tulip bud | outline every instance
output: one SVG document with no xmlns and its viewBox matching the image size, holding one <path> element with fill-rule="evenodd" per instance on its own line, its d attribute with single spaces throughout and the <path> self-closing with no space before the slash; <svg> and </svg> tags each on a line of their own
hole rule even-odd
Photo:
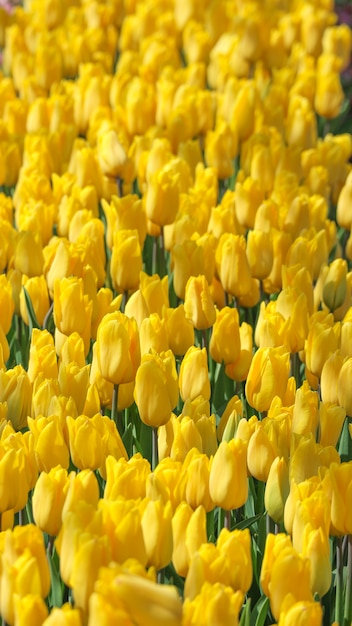
<svg viewBox="0 0 352 626">
<path fill-rule="evenodd" d="M 119 230 L 114 232 L 111 260 L 110 271 L 113 287 L 118 293 L 129 291 L 133 291 L 137 289 L 139 285 L 139 279 L 142 268 L 142 258 L 138 232 L 137 230 Z"/>
<path fill-rule="evenodd" d="M 146 424 L 155 428 L 164 424 L 170 419 L 172 411 L 176 406 L 178 401 L 178 381 L 174 355 L 169 349 L 167 352 L 147 354 L 143 355 L 141 363 L 137 371 L 135 385 L 134 396 L 140 415 L 142 421 Z"/>
<path fill-rule="evenodd" d="M 61 519 L 63 507 L 69 485 L 67 471 L 59 466 L 57 466 L 48 472 L 42 472 L 37 481 L 34 489 L 32 501 L 34 522 L 44 532 L 53 537 L 57 536 L 61 526 Z"/>
<path fill-rule="evenodd" d="M 220 506 L 226 510 L 231 510 L 240 507 L 246 502 L 248 493 L 247 462 L 247 446 L 241 439 L 235 439 L 228 442 L 222 440 L 217 451 L 214 456 L 210 469 L 209 486 L 210 495 L 215 505 Z"/>
<path fill-rule="evenodd" d="M 289 493 L 289 475 L 287 463 L 283 457 L 276 457 L 272 463 L 269 472 L 266 484 L 264 499 L 266 509 L 271 518 L 277 523 L 283 522 L 284 516 L 284 511 L 285 503 Z"/>
<path fill-rule="evenodd" d="M 179 376 L 179 384 L 181 396 L 184 401 L 188 399 L 192 400 L 198 396 L 203 396 L 207 401 L 210 397 L 210 384 L 208 370 L 207 353 L 205 348 L 201 349 L 192 345 L 187 351 L 183 358 L 180 369 Z"/>
<path fill-rule="evenodd" d="M 199 548 L 202 544 L 207 542 L 206 531 L 206 518 L 205 509 L 200 505 L 194 512 L 186 502 L 182 502 L 178 507 L 172 519 L 173 539 L 173 550 L 172 561 L 177 573 L 181 576 L 186 576 L 192 556 Z"/>
<path fill-rule="evenodd" d="M 200 275 L 196 277 L 192 276 L 188 280 L 186 286 L 184 307 L 186 318 L 190 319 L 194 327 L 199 330 L 204 330 L 212 326 L 216 318 L 216 312 L 214 304 L 210 294 L 209 286 L 204 275 Z"/>
<path fill-rule="evenodd" d="M 246 386 L 246 397 L 250 405 L 260 412 L 268 410 L 274 397 L 277 396 L 284 398 L 287 386 L 290 366 L 289 357 L 289 353 L 283 348 L 259 348 L 253 358 L 249 369 Z"/>
<path fill-rule="evenodd" d="M 99 369 L 103 377 L 114 384 L 128 383 L 134 380 L 140 361 L 140 350 L 139 335 L 137 325 L 134 319 L 130 318 L 118 311 L 114 313 L 106 314 L 98 328 L 96 344 L 97 346 L 97 358 Z"/>
<path fill-rule="evenodd" d="M 142 514 L 141 523 L 147 555 L 147 566 L 154 566 L 158 571 L 167 565 L 171 562 L 173 544 L 172 525 L 172 509 L 170 500 L 165 505 L 160 501 L 149 500 L 144 509 Z"/>
</svg>

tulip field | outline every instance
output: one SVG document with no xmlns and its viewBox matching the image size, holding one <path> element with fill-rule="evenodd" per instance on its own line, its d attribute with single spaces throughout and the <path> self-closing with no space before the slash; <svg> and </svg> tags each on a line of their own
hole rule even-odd
<svg viewBox="0 0 352 626">
<path fill-rule="evenodd" d="M 0 5 L 0 618 L 5 626 L 352 626 L 352 4 L 337 0 L 183 0 L 1 0 Z"/>
</svg>

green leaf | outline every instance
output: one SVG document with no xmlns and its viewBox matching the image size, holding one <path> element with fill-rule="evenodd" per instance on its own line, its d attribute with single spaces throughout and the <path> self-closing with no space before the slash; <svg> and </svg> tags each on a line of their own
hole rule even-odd
<svg viewBox="0 0 352 626">
<path fill-rule="evenodd" d="M 250 626 L 264 626 L 269 610 L 269 600 L 266 596 L 262 596 L 258 601 L 253 609 Z"/>
<path fill-rule="evenodd" d="M 151 464 L 152 460 L 152 429 L 148 426 L 141 422 L 140 437 L 139 443 L 141 448 L 143 452 L 143 456 L 148 459 Z"/>
<path fill-rule="evenodd" d="M 236 524 L 236 529 L 242 530 L 251 526 L 256 522 L 260 520 L 263 516 L 263 514 L 261 513 L 247 519 L 245 519 L 240 522 Z"/>
<path fill-rule="evenodd" d="M 241 615 L 240 622 L 240 626 L 250 626 L 250 620 L 251 612 L 250 610 L 251 600 L 252 599 L 248 598 L 246 604 L 245 604 Z"/>
<path fill-rule="evenodd" d="M 61 607 L 63 603 L 63 592 L 62 583 L 59 570 L 59 562 L 58 557 L 56 551 L 55 551 L 52 557 L 48 557 L 50 571 L 51 583 L 51 588 L 48 600 L 49 600 L 49 607 Z"/>
<path fill-rule="evenodd" d="M 129 458 L 132 456 L 133 452 L 133 424 L 130 422 L 125 430 L 125 431 L 122 437 L 122 440 L 126 449 Z"/>
<path fill-rule="evenodd" d="M 41 329 L 41 327 L 36 317 L 36 315 L 28 292 L 24 286 L 23 289 L 25 300 L 26 308 L 29 320 L 29 324 L 30 332 L 31 333 L 33 328 L 36 328 Z"/>
<path fill-rule="evenodd" d="M 348 462 L 352 457 L 352 439 L 349 432 L 348 424 L 349 420 L 346 417 L 343 427 L 339 443 L 338 451 L 341 458 L 341 462 Z"/>
</svg>

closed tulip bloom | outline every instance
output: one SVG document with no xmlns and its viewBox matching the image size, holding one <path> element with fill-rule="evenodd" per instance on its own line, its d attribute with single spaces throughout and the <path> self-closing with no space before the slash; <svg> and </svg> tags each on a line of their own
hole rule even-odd
<svg viewBox="0 0 352 626">
<path fill-rule="evenodd" d="M 248 492 L 247 463 L 247 446 L 241 439 L 234 439 L 229 442 L 222 441 L 214 456 L 210 469 L 209 488 L 210 495 L 215 505 L 220 506 L 226 510 L 231 510 L 239 507 L 246 503 Z"/>
<path fill-rule="evenodd" d="M 202 505 L 207 512 L 214 508 L 214 504 L 210 498 L 209 487 L 209 480 L 210 464 L 209 457 L 205 454 L 200 453 L 194 448 L 192 448 L 187 455 L 184 461 L 183 466 L 187 474 L 186 495 L 186 500 L 191 507 L 195 510 L 198 506 Z"/>
<path fill-rule="evenodd" d="M 350 497 L 352 489 L 352 461 L 340 464 L 334 463 L 330 466 L 329 474 L 331 479 L 332 494 L 331 507 L 331 521 L 333 528 L 332 534 L 340 536 L 347 534 L 351 534 L 352 528 L 352 514 L 350 504 Z"/>
<path fill-rule="evenodd" d="M 271 402 L 275 396 L 279 396 L 281 399 L 284 398 L 288 381 L 290 364 L 289 359 L 289 353 L 283 348 L 259 348 L 253 357 L 248 374 L 246 386 L 246 397 L 250 405 L 257 410 L 261 412 L 269 409 Z"/>
<path fill-rule="evenodd" d="M 114 232 L 111 260 L 110 269 L 110 273 L 114 289 L 120 293 L 128 291 L 133 291 L 137 289 L 139 284 L 140 273 L 142 269 L 142 258 L 138 232 L 137 230 L 119 230 Z"/>
<path fill-rule="evenodd" d="M 207 353 L 205 348 L 201 349 L 192 345 L 187 351 L 183 358 L 180 368 L 179 377 L 179 381 L 180 393 L 183 400 L 194 399 L 198 396 L 202 396 L 207 400 L 209 399 L 211 390 L 209 378 Z"/>
<path fill-rule="evenodd" d="M 102 428 L 101 421 L 102 417 L 99 412 L 92 418 L 81 415 L 75 419 L 69 416 L 66 419 L 69 437 L 69 442 L 70 454 L 73 464 L 79 469 L 97 469 L 102 465 L 103 459 Z"/>
<path fill-rule="evenodd" d="M 265 482 L 267 481 L 271 466 L 279 451 L 269 437 L 263 425 L 263 421 L 259 423 L 249 441 L 247 455 L 247 463 L 250 474 L 258 480 Z"/>
<path fill-rule="evenodd" d="M 15 302 L 13 297 L 13 293 L 12 286 L 10 282 L 7 278 L 6 274 L 1 274 L 0 279 L 0 323 L 6 336 L 8 334 L 11 327 L 11 322 L 15 309 Z"/>
<path fill-rule="evenodd" d="M 31 594 L 44 599 L 48 595 L 50 588 L 50 578 L 49 567 L 45 552 L 44 539 L 40 530 L 33 524 L 28 524 L 24 530 L 18 526 L 12 531 L 6 531 L 6 538 L 2 555 L 3 565 L 1 576 L 2 593 L 1 598 L 1 612 L 8 623 L 15 624 L 15 597 L 23 599 Z"/>
<path fill-rule="evenodd" d="M 181 626 L 182 620 L 182 604 L 177 591 L 176 587 L 169 585 L 161 585 L 139 575 L 122 573 L 115 578 L 116 584 L 114 585 L 112 594 L 118 597 L 127 611 L 130 621 L 125 623 L 125 625 L 134 623 L 146 626 Z"/>
<path fill-rule="evenodd" d="M 122 457 L 117 459 L 110 454 L 106 460 L 106 485 L 104 493 L 104 499 L 113 500 L 132 497 L 133 499 L 144 498 L 146 495 L 146 483 L 151 472 L 150 463 L 138 453 L 128 460 Z"/>
<path fill-rule="evenodd" d="M 160 318 L 157 313 L 153 313 L 142 320 L 139 329 L 141 352 L 142 356 L 150 352 L 154 351 L 158 353 L 167 351 L 169 348 L 169 343 L 165 320 Z"/>
<path fill-rule="evenodd" d="M 226 375 L 230 377 L 232 380 L 241 381 L 246 380 L 252 359 L 253 355 L 253 329 L 251 325 L 243 322 L 240 327 L 240 341 L 241 345 L 240 354 L 237 360 L 233 363 L 226 365 L 225 370 Z"/>
<path fill-rule="evenodd" d="M 214 304 L 210 294 L 209 286 L 204 275 L 200 275 L 196 277 L 191 276 L 187 282 L 185 292 L 184 310 L 187 318 L 191 320 L 194 327 L 199 330 L 204 330 L 212 326 L 216 318 L 216 312 Z"/>
<path fill-rule="evenodd" d="M 307 98 L 299 94 L 295 94 L 290 97 L 286 127 L 286 133 L 288 145 L 293 146 L 298 146 L 302 149 L 308 149 L 312 148 L 316 145 L 317 135 L 317 124 L 316 119 L 312 105 Z"/>
<path fill-rule="evenodd" d="M 261 280 L 265 278 L 270 274 L 273 262 L 273 251 L 272 238 L 270 232 L 257 230 L 249 230 L 247 238 L 247 248 L 246 248 L 250 271 L 253 277 Z"/>
<path fill-rule="evenodd" d="M 0 479 L 1 483 L 0 492 L 0 512 L 4 513 L 12 508 L 16 513 L 24 507 L 28 498 L 28 493 L 30 486 L 27 477 L 27 467 L 25 449 L 7 449 L 2 445 L 0 448 Z"/>
<path fill-rule="evenodd" d="M 32 304 L 35 315 L 40 325 L 43 326 L 44 319 L 49 310 L 50 304 L 48 288 L 44 276 L 36 276 L 29 278 L 23 276 L 22 280 L 22 284 L 28 293 Z M 20 308 L 21 316 L 25 324 L 29 325 L 29 319 L 23 290 L 22 288 L 20 295 Z"/>
<path fill-rule="evenodd" d="M 335 352 L 339 346 L 340 336 L 340 324 L 337 323 L 333 325 L 329 317 L 326 321 L 321 321 L 317 320 L 316 323 L 312 324 L 309 331 L 305 345 L 306 365 L 310 372 L 319 377 L 320 377 L 324 364 L 331 354 Z"/>
<path fill-rule="evenodd" d="M 240 589 L 244 594 L 249 590 L 252 583 L 253 575 L 253 569 L 251 555 L 251 537 L 248 529 L 241 530 L 237 529 L 230 531 L 227 529 L 223 528 L 218 536 L 217 547 L 221 556 L 225 556 L 225 560 L 227 560 L 227 568 L 230 569 L 228 582 L 234 590 Z"/>
<path fill-rule="evenodd" d="M 55 466 L 59 465 L 68 470 L 69 462 L 69 451 L 64 436 L 62 422 L 57 416 L 53 415 L 49 417 L 38 416 L 36 419 L 28 418 L 28 425 L 30 430 L 33 434 L 34 440 L 34 449 L 39 471 L 44 471 L 48 472 Z"/>
<path fill-rule="evenodd" d="M 43 624 L 48 615 L 48 609 L 46 603 L 39 595 L 33 594 L 29 594 L 22 597 L 16 596 L 14 600 L 14 618 L 17 626 L 33 626 L 36 624 Z"/>
<path fill-rule="evenodd" d="M 112 249 L 114 232 L 121 230 L 137 229 L 141 248 L 143 247 L 147 231 L 147 227 L 145 211 L 142 201 L 136 194 L 128 194 L 122 197 L 113 194 L 110 200 L 110 205 L 103 197 L 102 205 L 106 218 L 107 222 L 106 239 L 108 247 Z"/>
<path fill-rule="evenodd" d="M 269 596 L 271 609 L 274 617 L 278 620 L 281 610 L 287 608 L 286 603 L 290 601 L 291 605 L 300 600 L 309 601 L 313 600 L 312 593 L 310 587 L 310 564 L 309 559 L 300 556 L 292 547 L 289 537 L 287 543 L 283 543 L 280 535 L 275 535 L 276 539 L 272 540 L 273 535 L 268 535 L 265 548 L 261 574 L 261 583 L 265 593 Z M 270 567 L 270 574 L 268 570 Z"/>
<path fill-rule="evenodd" d="M 224 307 L 218 312 L 214 323 L 211 337 L 209 347 L 210 354 L 213 360 L 219 363 L 223 362 L 227 364 L 236 362 L 240 355 L 241 345 L 240 340 L 239 317 L 237 308 Z"/>
<path fill-rule="evenodd" d="M 155 312 L 162 318 L 162 311 L 164 306 L 169 307 L 168 284 L 168 276 L 161 278 L 157 273 L 150 276 L 144 272 L 141 272 L 140 277 L 140 290 L 144 298 L 149 314 Z"/>
<path fill-rule="evenodd" d="M 116 130 L 108 124 L 102 124 L 100 132 L 98 133 L 97 144 L 98 161 L 102 171 L 106 175 L 115 178 L 122 175 L 127 161 L 127 156 L 125 148 Z"/>
<path fill-rule="evenodd" d="M 87 614 L 89 599 L 94 589 L 96 579 L 100 568 L 108 565 L 111 559 L 111 549 L 109 537 L 103 534 L 97 536 L 96 533 L 82 532 L 78 536 L 75 547 L 71 574 L 70 579 L 70 585 L 75 597 L 75 606 L 81 609 L 84 614 Z"/>
<path fill-rule="evenodd" d="M 143 504 L 141 505 L 143 510 L 142 514 L 141 523 L 147 555 L 147 566 L 154 566 L 158 571 L 169 564 L 171 560 L 173 548 L 172 521 L 172 508 L 170 500 L 165 505 L 160 501 L 149 500 L 144 508 Z"/>
<path fill-rule="evenodd" d="M 285 505 L 289 492 L 290 487 L 289 482 L 289 475 L 288 466 L 284 458 L 277 456 L 272 463 L 268 475 L 265 490 L 264 501 L 266 510 L 272 519 L 277 523 L 283 522 Z"/>
<path fill-rule="evenodd" d="M 131 499 L 126 500 L 121 498 L 114 501 L 108 501 L 102 498 L 99 502 L 98 513 L 102 512 L 103 526 L 100 531 L 107 535 L 111 546 L 111 559 L 118 563 L 123 563 L 128 559 L 132 558 L 136 559 L 145 566 L 147 562 L 147 556 L 141 522 L 142 515 L 139 502 Z"/>
<path fill-rule="evenodd" d="M 56 280 L 54 286 L 54 318 L 55 324 L 59 331 L 67 336 L 74 332 L 82 333 L 86 324 L 86 315 L 82 315 L 82 311 L 91 316 L 91 303 L 89 303 L 88 298 L 84 293 L 83 280 L 76 277 L 71 277 L 60 280 Z"/>
<path fill-rule="evenodd" d="M 66 491 L 66 495 L 62 510 L 62 521 L 65 517 L 69 512 L 75 511 L 81 501 L 95 509 L 98 503 L 100 497 L 98 480 L 94 472 L 88 469 L 77 472 L 71 471 L 68 476 L 68 486 Z"/>
<path fill-rule="evenodd" d="M 243 236 L 229 234 L 225 234 L 221 236 L 216 253 L 216 264 L 220 280 L 225 291 L 234 297 L 245 296 L 250 292 L 252 283 L 252 278 L 246 254 L 246 242 Z"/>
<path fill-rule="evenodd" d="M 352 370 L 352 357 L 348 357 L 344 362 L 340 370 L 338 377 L 337 385 L 337 389 L 338 403 L 345 409 L 348 416 L 352 416 L 352 395 L 350 391 L 349 383 Z"/>
<path fill-rule="evenodd" d="M 278 622 L 278 626 L 321 626 L 323 615 L 323 610 L 321 604 L 315 601 L 298 601 L 291 605 L 287 610 L 285 609 L 281 611 Z"/>
<path fill-rule="evenodd" d="M 340 113 L 342 104 L 344 99 L 344 94 L 339 74 L 333 71 L 327 72 L 327 73 L 318 70 L 317 75 L 316 90 L 314 104 L 316 112 L 321 116 L 330 119 L 334 118 Z"/>
<path fill-rule="evenodd" d="M 200 547 L 203 543 L 207 543 L 206 528 L 206 515 L 205 510 L 201 505 L 194 511 L 186 502 L 182 502 L 177 508 L 172 519 L 173 539 L 173 550 L 172 561 L 177 573 L 181 576 L 186 576 L 193 555 Z"/>
<path fill-rule="evenodd" d="M 253 229 L 254 225 L 256 212 L 258 208 L 264 200 L 264 194 L 258 182 L 247 176 L 244 181 L 237 181 L 235 187 L 235 208 L 238 221 L 241 225 L 247 228 Z M 254 260 L 254 254 L 252 253 L 249 258 L 250 266 L 251 264 L 250 259 Z M 259 238 L 255 235 L 253 240 L 257 243 Z M 264 255 L 266 262 L 268 258 L 267 255 Z M 259 229 L 256 233 L 262 233 Z M 251 231 L 249 231 L 248 236 L 251 235 Z M 252 243 L 250 245 L 252 248 Z"/>
<path fill-rule="evenodd" d="M 205 626 L 209 626 L 216 623 L 223 623 L 234 624 L 238 623 L 239 614 L 243 601 L 243 594 L 239 591 L 234 592 L 232 588 L 224 585 L 219 582 L 213 584 L 205 582 L 202 586 L 200 592 L 192 599 L 186 598 L 183 605 L 183 620 L 184 626 L 195 626 L 203 621 Z"/>
<path fill-rule="evenodd" d="M 175 293 L 179 298 L 184 299 L 187 282 L 191 276 L 197 276 L 205 273 L 204 250 L 194 239 L 186 239 L 186 240 L 173 246 L 171 251 L 173 268 L 173 282 Z"/>
<path fill-rule="evenodd" d="M 141 419 L 144 423 L 155 428 L 164 424 L 170 419 L 172 411 L 177 405 L 179 395 L 178 384 L 178 380 L 174 355 L 169 349 L 167 352 L 146 354 L 142 357 L 141 363 L 137 371 L 136 376 L 134 395 Z"/>
<path fill-rule="evenodd" d="M 174 222 L 179 206 L 179 174 L 173 165 L 172 160 L 165 165 L 151 177 L 148 183 L 145 199 L 145 205 L 147 218 L 159 226 L 164 226 Z"/>
<path fill-rule="evenodd" d="M 323 446 L 331 446 L 336 447 L 341 433 L 346 416 L 346 410 L 341 406 L 335 404 L 320 402 L 319 409 L 319 418 L 320 434 L 319 443 Z"/>
<path fill-rule="evenodd" d="M 128 317 L 121 312 L 117 312 L 105 315 L 98 328 L 96 344 L 97 346 L 97 360 L 100 372 L 104 378 L 114 384 L 128 383 L 134 380 L 140 361 L 140 347 L 138 327 L 134 319 Z"/>
<path fill-rule="evenodd" d="M 194 345 L 194 328 L 192 322 L 186 316 L 183 303 L 175 308 L 163 308 L 163 318 L 165 321 L 165 326 L 167 334 L 169 347 L 176 356 L 183 356 L 192 345 Z"/>
<path fill-rule="evenodd" d="M 330 265 L 327 275 L 324 282 L 323 293 L 322 295 L 324 304 L 332 311 L 341 306 L 345 299 L 347 284 L 347 263 L 345 259 L 335 259 Z"/>
<path fill-rule="evenodd" d="M 34 520 L 37 526 L 44 532 L 53 537 L 58 535 L 61 525 L 61 521 L 62 511 L 69 485 L 67 471 L 59 466 L 57 466 L 48 472 L 42 472 L 37 480 L 33 494 L 32 503 Z"/>
<path fill-rule="evenodd" d="M 29 277 L 39 276 L 43 274 L 44 261 L 42 244 L 39 242 L 34 233 L 29 230 L 19 233 L 16 243 L 14 254 L 14 268 Z"/>
<path fill-rule="evenodd" d="M 223 180 L 232 176 L 234 170 L 233 165 L 234 151 L 232 145 L 231 147 L 230 134 L 224 128 L 222 132 L 220 130 L 208 131 L 205 140 L 205 159 L 208 166 L 217 169 L 219 179 Z M 235 155 L 237 151 L 235 147 Z"/>
<path fill-rule="evenodd" d="M 315 437 L 319 419 L 318 407 L 319 401 L 318 394 L 310 389 L 308 382 L 304 381 L 301 387 L 296 391 L 295 400 L 292 418 L 292 432 L 300 435 L 309 433 L 310 431 Z"/>
<path fill-rule="evenodd" d="M 61 394 L 67 397 L 72 397 L 76 405 L 78 415 L 82 412 L 89 385 L 89 364 L 82 367 L 80 367 L 74 360 L 67 364 L 61 361 L 59 368 L 58 377 L 59 386 Z"/>
<path fill-rule="evenodd" d="M 44 621 L 42 626 L 82 626 L 81 611 L 77 608 L 73 608 L 71 604 L 67 603 L 60 608 L 54 607 L 50 613 L 50 615 Z"/>
<path fill-rule="evenodd" d="M 29 357 L 28 370 L 28 375 L 32 384 L 41 375 L 47 379 L 57 379 L 58 375 L 57 357 L 56 355 L 54 343 L 52 335 L 46 330 L 41 330 L 34 328 L 32 332 Z"/>
<path fill-rule="evenodd" d="M 332 575 L 330 551 L 329 534 L 324 532 L 323 528 L 311 528 L 309 522 L 305 529 L 301 554 L 309 559 L 311 568 L 311 587 L 313 594 L 317 593 L 322 598 L 329 590 L 332 582 Z"/>
<path fill-rule="evenodd" d="M 0 402 L 7 402 L 7 417 L 12 423 L 16 431 L 27 426 L 27 419 L 31 412 L 32 391 L 30 381 L 27 373 L 21 365 L 17 365 L 12 369 L 6 371 L 3 369 L 0 370 Z"/>
</svg>

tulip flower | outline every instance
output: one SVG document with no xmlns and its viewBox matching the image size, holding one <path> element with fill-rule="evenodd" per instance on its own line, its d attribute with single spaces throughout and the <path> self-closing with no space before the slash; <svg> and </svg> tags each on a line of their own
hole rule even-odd
<svg viewBox="0 0 352 626">
<path fill-rule="evenodd" d="M 300 556 L 293 548 L 289 537 L 284 539 L 282 534 L 274 535 L 269 534 L 267 537 L 264 554 L 260 579 L 264 592 L 270 599 L 270 606 L 275 619 L 278 619 L 281 611 L 286 609 L 298 601 L 312 601 L 313 597 L 310 587 L 310 563 L 308 559 Z"/>
<path fill-rule="evenodd" d="M 346 359 L 342 365 L 338 376 L 337 387 L 338 402 L 346 411 L 347 415 L 352 416 L 352 399 L 349 386 L 350 375 L 352 370 L 352 357 Z"/>
<path fill-rule="evenodd" d="M 223 234 L 220 239 L 216 253 L 216 264 L 220 280 L 225 291 L 235 297 L 244 296 L 250 292 L 251 288 L 251 282 L 252 278 L 246 254 L 246 243 L 244 237 L 237 235 Z"/>
<path fill-rule="evenodd" d="M 33 433 L 35 454 L 39 470 L 48 472 L 57 465 L 61 465 L 63 468 L 68 469 L 69 463 L 69 451 L 64 437 L 62 421 L 55 414 L 48 417 L 38 416 L 36 419 L 28 418 L 28 425 L 31 432 Z"/>
<path fill-rule="evenodd" d="M 173 538 L 173 548 L 172 561 L 177 573 L 181 576 L 185 576 L 188 571 L 192 556 L 200 547 L 202 544 L 207 542 L 206 533 L 206 517 L 205 510 L 201 505 L 194 511 L 186 502 L 182 502 L 177 508 L 172 520 Z"/>
<path fill-rule="evenodd" d="M 352 533 L 352 520 L 351 511 L 349 505 L 349 496 L 352 486 L 352 461 L 340 464 L 334 463 L 330 466 L 330 475 L 332 487 L 331 516 L 331 520 L 334 535 L 343 535 Z"/>
<path fill-rule="evenodd" d="M 221 442 L 218 449 L 215 454 L 210 468 L 209 485 L 209 492 L 214 504 L 221 507 L 227 511 L 238 508 L 246 502 L 248 494 L 247 461 L 247 445 L 240 439 L 234 439 L 229 442 L 223 441 Z"/>
<path fill-rule="evenodd" d="M 48 615 L 48 609 L 45 602 L 40 595 L 32 594 L 28 594 L 28 595 L 21 597 L 16 596 L 14 600 L 14 615 L 15 623 L 19 626 L 32 625 L 30 624 L 38 623 L 43 624 Z"/>
<path fill-rule="evenodd" d="M 137 290 L 139 284 L 139 278 L 142 267 L 142 258 L 138 232 L 135 228 L 134 230 L 119 230 L 114 232 L 110 271 L 113 287 L 118 293 Z"/>
<path fill-rule="evenodd" d="M 17 365 L 12 369 L 6 371 L 3 369 L 0 370 L 0 402 L 6 401 L 8 410 L 7 412 L 8 418 L 12 423 L 15 429 L 19 430 L 23 428 L 27 425 L 27 419 L 30 414 L 30 410 L 32 397 L 32 393 L 30 381 L 27 373 L 21 365 Z"/>
<path fill-rule="evenodd" d="M 158 354 L 154 353 L 150 354 L 145 354 L 142 358 L 141 363 L 137 371 L 134 394 L 135 399 L 142 421 L 148 425 L 155 428 L 164 424 L 170 419 L 172 411 L 178 403 L 178 382 L 176 370 L 175 360 L 170 350 L 166 352 Z"/>
<path fill-rule="evenodd" d="M 277 348 L 259 348 L 253 358 L 249 370 L 246 385 L 246 396 L 250 405 L 260 412 L 268 410 L 271 402 L 275 396 L 284 397 L 287 387 L 290 363 L 289 362 L 289 355 L 283 347 Z"/>
<path fill-rule="evenodd" d="M 277 456 L 272 463 L 268 475 L 265 490 L 264 501 L 266 509 L 271 518 L 277 523 L 283 522 L 284 516 L 284 508 L 289 492 L 289 477 L 288 466 L 283 457 Z"/>
<path fill-rule="evenodd" d="M 224 623 L 238 623 L 239 614 L 243 601 L 243 594 L 239 591 L 234 591 L 230 587 L 218 582 L 212 584 L 205 582 L 202 586 L 200 592 L 192 599 L 186 598 L 183 605 L 183 620 L 184 626 L 195 626 L 202 621 L 206 626 L 210 626 L 220 619 Z"/>
<path fill-rule="evenodd" d="M 143 504 L 141 505 L 143 510 L 141 520 L 142 529 L 147 555 L 147 566 L 154 566 L 158 571 L 168 565 L 171 561 L 173 545 L 172 524 L 172 507 L 169 500 L 165 505 L 159 501 L 149 500 L 146 504 L 145 509 Z"/>
<path fill-rule="evenodd" d="M 216 312 L 214 304 L 210 294 L 210 290 L 208 284 L 204 275 L 200 275 L 196 277 L 192 276 L 188 279 L 185 290 L 185 296 L 184 307 L 186 318 L 190 319 L 194 327 L 199 330 L 205 330 L 214 324 L 216 317 Z"/>
<path fill-rule="evenodd" d="M 47 472 L 42 472 L 37 480 L 33 494 L 32 503 L 34 520 L 37 526 L 44 532 L 53 537 L 57 535 L 60 529 L 62 512 L 67 492 L 69 485 L 67 471 L 59 465 Z"/>
<path fill-rule="evenodd" d="M 3 566 L 0 578 L 0 582 L 3 590 L 0 600 L 0 610 L 3 617 L 8 623 L 14 624 L 15 600 L 16 596 L 22 599 L 31 594 L 38 596 L 43 599 L 47 597 L 50 589 L 50 578 L 49 565 L 46 557 L 43 534 L 33 523 L 25 526 L 16 526 L 13 531 L 6 530 L 6 540 L 2 549 L 2 560 Z"/>
<path fill-rule="evenodd" d="M 211 357 L 218 363 L 224 362 L 226 364 L 235 363 L 239 357 L 241 347 L 240 340 L 239 319 L 238 312 L 236 308 L 225 307 L 218 312 L 214 323 L 211 337 L 209 347 Z"/>
<path fill-rule="evenodd" d="M 201 395 L 206 399 L 210 399 L 210 383 L 208 374 L 207 353 L 205 348 L 201 349 L 192 345 L 187 351 L 182 361 L 179 374 L 179 379 L 180 393 L 183 400 L 189 399 L 191 400 Z"/>
<path fill-rule="evenodd" d="M 163 319 L 165 320 L 165 324 L 168 340 L 169 347 L 176 356 L 183 356 L 192 345 L 194 345 L 194 328 L 192 322 L 186 316 L 183 303 L 175 308 L 163 308 Z"/>
<path fill-rule="evenodd" d="M 103 377 L 115 385 L 130 382 L 134 380 L 140 361 L 140 354 L 139 335 L 136 322 L 122 313 L 118 311 L 117 312 L 105 315 L 98 328 L 96 346 L 97 344 L 97 360 L 100 371 Z"/>
</svg>

